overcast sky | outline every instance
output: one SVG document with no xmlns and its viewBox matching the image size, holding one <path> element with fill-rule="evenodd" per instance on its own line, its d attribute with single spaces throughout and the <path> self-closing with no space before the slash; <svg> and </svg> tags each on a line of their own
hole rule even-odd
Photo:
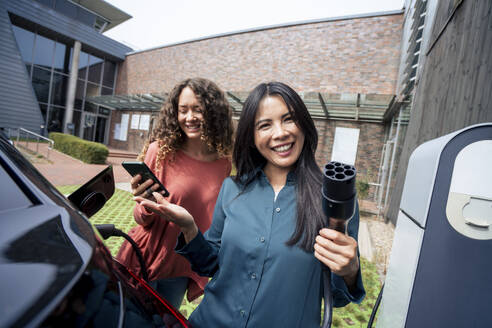
<svg viewBox="0 0 492 328">
<path fill-rule="evenodd" d="M 131 47 L 135 50 L 141 50 L 212 35 L 265 26 L 307 20 L 361 14 L 396 10 L 403 9 L 404 0 L 239 0 L 105 0 L 134 17 L 105 33 L 105 35 L 123 43 Z"/>
</svg>

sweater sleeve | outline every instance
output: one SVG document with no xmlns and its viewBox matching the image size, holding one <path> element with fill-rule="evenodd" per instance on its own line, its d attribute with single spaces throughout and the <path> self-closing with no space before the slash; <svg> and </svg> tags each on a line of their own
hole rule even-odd
<svg viewBox="0 0 492 328">
<path fill-rule="evenodd" d="M 209 229 L 204 235 L 199 231 L 197 236 L 187 244 L 182 233 L 179 235 L 175 251 L 179 254 L 183 255 L 191 264 L 192 270 L 203 276 L 213 276 L 219 267 L 219 260 L 218 255 L 221 245 L 221 240 L 224 223 L 226 217 L 223 208 L 224 196 L 227 192 L 225 187 L 229 179 L 226 179 L 222 186 L 217 199 L 214 212 L 212 223 Z"/>
<path fill-rule="evenodd" d="M 133 212 L 136 223 L 140 225 L 146 229 L 150 229 L 154 221 L 158 216 L 158 215 L 152 212 L 148 211 L 141 205 L 137 203 L 134 208 Z M 157 156 L 158 146 L 157 142 L 153 142 L 149 147 L 145 156 L 144 163 L 149 167 L 152 172 L 162 180 L 162 174 L 156 174 L 156 160 Z M 161 167 L 161 171 L 165 168 Z"/>
<path fill-rule="evenodd" d="M 357 255 L 359 259 L 359 269 L 357 275 L 356 281 L 356 285 L 352 291 L 350 292 L 343 278 L 337 275 L 332 273 L 331 286 L 332 293 L 333 297 L 333 307 L 342 307 L 346 305 L 351 302 L 358 304 L 364 299 L 365 295 L 365 290 L 363 285 L 361 272 L 359 252 L 357 249 Z M 357 240 L 359 225 L 359 208 L 357 203 L 356 211 L 353 218 L 349 222 L 347 230 L 349 235 L 350 236 Z"/>
</svg>

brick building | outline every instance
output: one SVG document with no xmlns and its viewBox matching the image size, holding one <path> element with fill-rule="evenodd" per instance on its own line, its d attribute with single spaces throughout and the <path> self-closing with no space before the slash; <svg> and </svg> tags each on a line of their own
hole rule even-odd
<svg viewBox="0 0 492 328">
<path fill-rule="evenodd" d="M 273 80 L 286 81 L 298 91 L 310 91 L 334 93 L 394 94 L 398 73 L 400 54 L 401 31 L 403 19 L 402 12 L 329 19 L 322 21 L 313 21 L 244 31 L 205 38 L 128 54 L 120 70 L 117 83 L 116 94 L 138 94 L 168 91 L 177 83 L 191 76 L 202 76 L 213 80 L 226 90 L 248 91 L 261 82 Z"/>
<path fill-rule="evenodd" d="M 380 168 L 382 149 L 391 119 L 391 111 L 398 77 L 403 16 L 403 11 L 379 13 L 300 22 L 259 28 L 212 36 L 127 54 L 125 61 L 119 65 L 115 96 L 94 98 L 94 102 L 113 109 L 108 145 L 116 148 L 139 152 L 145 138 L 151 129 L 152 123 L 167 92 L 177 83 L 187 78 L 198 76 L 213 80 L 227 93 L 236 117 L 249 91 L 261 82 L 277 80 L 287 83 L 302 95 L 315 121 L 320 136 L 317 159 L 321 166 L 332 158 L 335 133 L 355 131 L 354 145 L 349 145 L 352 150 L 356 166 L 362 175 L 370 174 L 369 181 L 376 182 Z M 138 118 L 144 118 L 145 125 L 137 123 Z"/>
</svg>

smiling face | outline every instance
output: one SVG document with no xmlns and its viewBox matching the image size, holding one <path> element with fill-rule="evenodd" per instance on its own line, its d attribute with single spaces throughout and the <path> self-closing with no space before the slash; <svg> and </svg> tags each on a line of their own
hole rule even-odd
<svg viewBox="0 0 492 328">
<path fill-rule="evenodd" d="M 267 163 L 264 169 L 265 171 L 274 172 L 288 173 L 296 163 L 300 155 L 303 148 L 305 136 L 296 124 L 283 99 L 278 96 L 266 96 L 260 103 L 258 110 L 255 117 L 254 138 L 255 145 L 262 156 L 266 159 Z"/>
<path fill-rule="evenodd" d="M 182 91 L 179 97 L 178 102 L 178 122 L 180 127 L 185 134 L 188 139 L 193 139 L 201 137 L 201 126 L 203 122 L 203 112 L 204 108 L 200 101 L 199 101 L 194 93 L 190 87 L 185 87 Z"/>
</svg>

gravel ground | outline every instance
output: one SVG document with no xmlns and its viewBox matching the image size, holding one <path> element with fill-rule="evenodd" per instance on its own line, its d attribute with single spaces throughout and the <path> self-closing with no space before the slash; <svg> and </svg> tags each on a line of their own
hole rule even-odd
<svg viewBox="0 0 492 328">
<path fill-rule="evenodd" d="M 386 223 L 384 219 L 373 216 L 361 216 L 361 220 L 363 220 L 367 223 L 370 235 L 370 237 L 374 254 L 374 261 L 377 267 L 381 281 L 385 281 L 384 280 L 389 263 L 390 255 L 394 234 L 394 225 L 390 222 Z"/>
</svg>

